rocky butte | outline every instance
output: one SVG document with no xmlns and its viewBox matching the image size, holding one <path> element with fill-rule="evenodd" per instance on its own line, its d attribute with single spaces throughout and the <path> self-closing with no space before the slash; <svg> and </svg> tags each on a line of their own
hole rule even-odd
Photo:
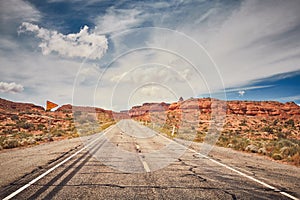
<svg viewBox="0 0 300 200">
<path fill-rule="evenodd" d="M 217 145 L 228 147 L 238 150 L 248 151 L 269 156 L 275 159 L 300 165 L 300 107 L 293 102 L 282 103 L 274 101 L 225 101 L 209 98 L 191 98 L 172 103 L 145 103 L 139 106 L 134 106 L 129 111 L 116 112 L 95 107 L 64 105 L 52 112 L 46 112 L 43 107 L 27 103 L 18 103 L 2 99 L 0 99 L 0 149 L 31 145 L 68 138 L 77 137 L 83 133 L 88 135 L 102 130 L 122 119 L 131 118 L 142 122 L 146 125 L 156 124 L 156 130 L 170 136 L 173 127 L 177 127 L 174 136 L 175 137 L 186 139 L 189 133 L 194 134 L 193 140 L 197 142 L 203 142 L 209 134 L 214 120 L 219 118 L 223 120 L 221 126 L 221 131 L 217 141 Z"/>
</svg>

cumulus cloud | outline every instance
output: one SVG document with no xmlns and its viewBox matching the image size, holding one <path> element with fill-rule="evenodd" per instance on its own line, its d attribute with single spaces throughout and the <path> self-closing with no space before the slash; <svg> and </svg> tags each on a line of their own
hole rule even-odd
<svg viewBox="0 0 300 200">
<path fill-rule="evenodd" d="M 241 91 L 238 91 L 239 96 L 243 96 L 245 93 L 245 91 L 243 90 L 239 90 Z"/>
<path fill-rule="evenodd" d="M 120 23 L 124 20 L 120 25 L 121 29 L 128 29 L 150 21 L 156 26 L 161 27 L 173 28 L 190 36 L 205 47 L 220 70 L 226 88 L 239 87 L 251 84 L 255 80 L 268 77 L 277 74 L 299 70 L 299 66 L 294 63 L 300 62 L 300 50 L 299 45 L 294 42 L 299 40 L 300 31 L 299 27 L 300 17 L 299 13 L 300 7 L 299 1 L 289 1 L 285 2 L 278 0 L 270 1 L 246 0 L 239 3 L 228 5 L 221 3 L 208 6 L 189 2 L 169 3 L 169 9 L 162 14 L 158 14 L 161 10 L 156 11 L 150 10 L 148 5 L 135 4 L 134 9 L 137 17 L 133 14 L 127 14 L 125 18 L 121 13 L 111 10 L 104 15 L 108 19 L 120 19 Z M 154 34 L 145 34 L 144 39 L 156 41 L 153 46 L 163 46 L 167 49 L 171 49 L 174 45 L 179 52 L 187 52 L 191 55 L 200 51 L 185 51 L 189 45 L 186 41 L 168 34 Z M 117 23 L 107 23 L 103 22 L 104 17 L 100 16 L 98 23 L 102 30 L 109 29 Z M 114 40 L 116 46 L 120 46 L 129 40 L 127 36 L 122 40 Z M 204 74 L 208 80 L 214 80 L 212 76 Z M 206 66 L 200 61 L 194 65 L 200 66 Z M 172 10 L 177 4 L 182 9 Z M 140 38 L 136 37 L 131 43 L 135 43 Z M 203 67 L 204 72 L 209 67 Z M 131 19 L 127 23 L 126 17 Z M 185 14 L 189 11 L 189 15 Z M 130 62 L 134 62 L 133 58 Z"/>
<path fill-rule="evenodd" d="M 17 84 L 14 82 L 9 83 L 5 82 L 0 82 L 0 92 L 18 93 L 22 92 L 24 89 L 24 87 L 22 85 L 18 84 Z"/>
<path fill-rule="evenodd" d="M 39 46 L 42 50 L 42 53 L 45 55 L 55 52 L 62 56 L 71 58 L 75 57 L 93 59 L 100 59 L 104 54 L 108 48 L 108 42 L 106 37 L 102 35 L 99 35 L 95 33 L 89 33 L 89 26 L 84 26 L 78 33 L 74 33 L 65 35 L 56 31 L 49 30 L 27 22 L 23 22 L 19 29 L 19 33 L 27 32 L 31 32 L 35 34 L 35 36 L 41 40 Z"/>
<path fill-rule="evenodd" d="M 114 106 L 118 106 L 123 109 L 130 98 L 130 94 L 142 85 L 150 82 L 160 83 L 184 98 L 195 96 L 221 90 L 217 75 L 215 71 L 210 70 L 213 66 L 207 62 L 204 53 L 199 56 L 202 51 L 197 49 L 193 43 L 183 37 L 161 31 L 134 31 L 130 34 L 109 39 L 112 47 L 112 55 L 102 56 L 107 50 L 107 37 L 112 33 L 116 33 L 136 27 L 153 26 L 169 28 L 181 32 L 194 39 L 205 47 L 217 64 L 226 87 L 226 92 L 232 92 L 238 95 L 242 92 L 271 86 L 252 86 L 258 80 L 262 80 L 276 74 L 299 70 L 300 54 L 299 43 L 295 42 L 300 40 L 300 28 L 299 1 L 283 1 L 277 0 L 269 1 L 245 0 L 231 3 L 200 1 L 145 2 L 136 2 L 126 1 L 109 6 L 102 4 L 102 8 L 85 10 L 87 7 L 82 6 L 83 11 L 88 14 L 84 20 L 89 20 L 97 26 L 92 32 L 86 27 L 82 28 L 78 33 L 64 34 L 34 25 L 33 21 L 39 20 L 40 14 L 30 3 L 19 0 L 2 1 L 0 13 L 14 13 L 1 17 L 8 22 L 1 29 L 10 27 L 10 19 L 32 22 L 22 24 L 21 31 L 33 33 L 40 41 L 40 47 L 44 55 L 55 53 L 63 57 L 72 57 L 99 59 L 100 65 L 109 61 L 104 59 L 120 55 L 135 47 L 159 47 L 177 52 L 190 60 L 199 70 L 203 76 L 186 63 L 177 57 L 158 51 L 143 55 L 132 53 L 124 58 L 118 59 L 106 72 L 101 80 L 101 87 L 96 95 L 98 106 L 110 109 Z M 1 74 L 6 82 L 22 80 L 22 84 L 26 85 L 26 90 L 20 96 L 33 91 L 39 94 L 28 94 L 24 99 L 37 102 L 50 95 L 55 96 L 72 92 L 73 81 L 75 77 L 74 66 L 78 67 L 82 64 L 75 59 L 57 59 L 56 55 L 40 56 L 35 52 L 25 51 L 21 54 L 28 56 L 21 57 L 20 51 L 24 50 L 6 40 L 0 40 L 1 47 L 13 47 L 18 50 L 11 56 L 6 55 L 13 53 L 6 51 L 1 54 L 1 65 L 10 67 L 0 69 Z M 78 92 L 78 104 L 83 105 L 91 104 L 87 97 L 94 94 L 93 84 L 101 74 L 95 66 L 90 66 L 77 73 L 81 76 L 78 80 L 83 89 Z M 158 90 L 152 87 L 145 87 L 136 92 L 131 101 L 131 105 L 136 105 L 143 101 L 163 101 L 161 94 L 166 93 L 169 98 L 164 101 L 171 101 L 179 99 L 167 91 Z M 156 67 L 132 68 L 150 63 L 158 63 L 171 68 Z M 12 4 L 19 1 L 28 11 L 12 6 L 3 8 L 2 5 Z M 91 42 L 98 51 L 89 57 L 91 51 Z M 42 23 L 49 24 L 55 23 L 44 18 Z M 31 45 L 22 45 L 18 39 L 14 40 L 19 46 L 25 47 Z M 101 34 L 109 33 L 106 37 Z M 94 41 L 96 37 L 100 43 Z"/>
</svg>

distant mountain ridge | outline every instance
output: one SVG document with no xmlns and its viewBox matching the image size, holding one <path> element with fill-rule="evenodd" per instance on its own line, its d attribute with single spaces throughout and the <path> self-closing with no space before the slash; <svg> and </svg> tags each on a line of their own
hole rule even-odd
<svg viewBox="0 0 300 200">
<path fill-rule="evenodd" d="M 113 117 L 113 115 L 126 118 L 131 117 L 137 117 L 146 115 L 150 112 L 154 112 L 171 111 L 182 109 L 182 104 L 188 104 L 188 106 L 184 106 L 189 109 L 195 109 L 199 110 L 203 114 L 207 114 L 211 113 L 211 109 L 212 101 L 217 101 L 219 100 L 208 98 L 194 98 L 183 101 L 175 102 L 170 104 L 162 102 L 163 103 L 145 103 L 139 106 L 134 106 L 130 109 L 128 111 L 116 112 L 110 110 L 106 110 L 98 107 L 82 106 L 74 106 L 74 107 L 70 104 L 66 104 L 61 106 L 53 112 L 58 112 L 71 113 L 74 111 L 79 110 L 88 112 L 105 113 Z M 276 116 L 283 119 L 288 118 L 294 116 L 300 116 L 300 107 L 296 103 L 292 102 L 283 103 L 275 101 L 239 101 L 236 100 L 232 101 L 226 101 L 226 114 L 242 115 L 251 116 Z M 45 112 L 45 109 L 41 106 L 35 105 L 31 103 L 25 103 L 15 102 L 7 100 L 0 98 L 0 109 L 10 111 L 22 111 L 33 110 L 41 112 Z"/>
<path fill-rule="evenodd" d="M 100 132 L 121 119 L 131 118 L 151 127 L 162 133 L 173 137 L 172 131 L 180 139 L 186 139 L 198 142 L 203 142 L 207 136 L 211 134 L 209 130 L 213 127 L 215 122 L 211 119 L 214 114 L 224 116 L 217 138 L 216 144 L 220 146 L 233 148 L 233 149 L 257 153 L 269 156 L 276 160 L 281 160 L 300 165 L 300 107 L 293 102 L 282 103 L 274 101 L 224 101 L 208 98 L 192 98 L 172 103 L 146 103 L 133 107 L 127 111 L 116 112 L 95 107 L 85 106 L 73 106 L 69 104 L 63 105 L 52 112 L 46 112 L 44 108 L 30 103 L 20 103 L 14 102 L 0 98 L 0 150 L 3 149 L 34 145 L 55 140 L 82 136 Z M 217 133 L 214 129 L 213 133 Z"/>
</svg>

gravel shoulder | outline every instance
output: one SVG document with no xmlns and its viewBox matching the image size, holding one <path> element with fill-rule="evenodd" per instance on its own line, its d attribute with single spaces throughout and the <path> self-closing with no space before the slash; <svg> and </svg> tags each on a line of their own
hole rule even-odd
<svg viewBox="0 0 300 200">
<path fill-rule="evenodd" d="M 75 138 L 73 139 L 69 139 L 47 143 L 41 144 L 36 146 L 24 148 L 9 149 L 0 151 L 0 188 L 1 188 L 11 183 L 36 169 L 41 168 L 47 166 L 49 162 L 53 161 L 72 149 L 81 145 L 81 138 Z"/>
</svg>

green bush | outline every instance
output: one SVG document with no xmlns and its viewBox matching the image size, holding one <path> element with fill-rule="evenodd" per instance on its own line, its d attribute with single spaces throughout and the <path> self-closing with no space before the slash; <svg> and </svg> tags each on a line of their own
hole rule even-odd
<svg viewBox="0 0 300 200">
<path fill-rule="evenodd" d="M 11 118 L 11 120 L 15 121 L 19 120 L 19 119 L 18 115 L 12 115 Z"/>
<path fill-rule="evenodd" d="M 243 150 L 241 151 L 245 150 L 246 147 L 250 144 L 249 140 L 245 139 L 247 138 L 241 138 L 237 137 L 235 138 L 230 142 L 233 144 L 233 148 L 236 150 Z"/>
<path fill-rule="evenodd" d="M 3 148 L 7 149 L 14 148 L 19 146 L 19 144 L 18 140 L 14 139 L 8 139 L 4 141 L 3 144 Z"/>
<path fill-rule="evenodd" d="M 46 128 L 44 124 L 40 123 L 37 125 L 37 130 L 38 130 L 42 131 Z"/>
<path fill-rule="evenodd" d="M 274 153 L 272 156 L 273 159 L 276 160 L 282 160 L 282 155 L 277 153 Z"/>
<path fill-rule="evenodd" d="M 264 128 L 263 126 L 262 131 L 267 132 L 271 134 L 273 134 L 273 129 L 271 127 L 267 126 L 265 127 Z"/>
<path fill-rule="evenodd" d="M 26 138 L 32 137 L 33 135 L 29 133 L 23 132 L 20 132 L 16 133 L 12 136 L 15 138 L 21 139 Z"/>
<path fill-rule="evenodd" d="M 285 147 L 293 147 L 295 144 L 291 141 L 287 139 L 282 139 L 277 142 L 277 146 L 280 148 Z"/>
<path fill-rule="evenodd" d="M 273 121 L 273 125 L 276 126 L 278 124 L 279 120 L 277 119 Z"/>
<path fill-rule="evenodd" d="M 18 121 L 17 124 L 17 128 L 30 129 L 30 130 L 34 129 L 34 124 L 30 123 L 27 123 L 23 121 Z"/>
<path fill-rule="evenodd" d="M 289 120 L 284 123 L 288 126 L 294 127 L 295 125 L 294 120 L 292 119 Z"/>
<path fill-rule="evenodd" d="M 239 125 L 242 126 L 247 126 L 247 122 L 246 124 L 247 121 L 245 119 L 243 120 L 242 121 Z"/>
</svg>

